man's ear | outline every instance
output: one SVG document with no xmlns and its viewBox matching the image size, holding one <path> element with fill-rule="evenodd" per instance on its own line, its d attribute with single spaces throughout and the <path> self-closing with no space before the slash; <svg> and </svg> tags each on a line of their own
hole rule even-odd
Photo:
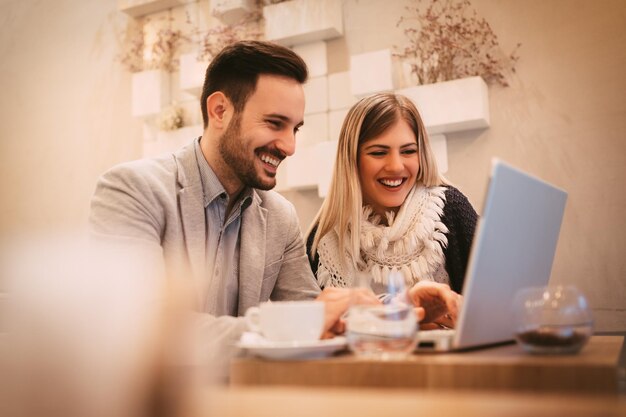
<svg viewBox="0 0 626 417">
<path fill-rule="evenodd" d="M 221 129 L 227 126 L 229 121 L 232 116 L 232 106 L 229 99 L 222 92 L 218 91 L 210 95 L 207 99 L 206 103 L 208 116 L 210 125 L 218 129 Z"/>
</svg>

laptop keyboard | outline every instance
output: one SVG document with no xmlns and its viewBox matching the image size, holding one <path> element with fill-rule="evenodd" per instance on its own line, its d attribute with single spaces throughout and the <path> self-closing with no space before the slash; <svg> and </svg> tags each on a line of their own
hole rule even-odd
<svg viewBox="0 0 626 417">
<path fill-rule="evenodd" d="M 418 331 L 416 350 L 446 351 L 451 349 L 452 341 L 456 331 L 453 329 L 437 329 L 435 330 L 428 330 Z"/>
<path fill-rule="evenodd" d="M 418 332 L 418 338 L 422 339 L 432 339 L 444 337 L 450 337 L 454 336 L 455 330 L 453 329 L 434 329 L 432 330 L 423 330 Z"/>
</svg>

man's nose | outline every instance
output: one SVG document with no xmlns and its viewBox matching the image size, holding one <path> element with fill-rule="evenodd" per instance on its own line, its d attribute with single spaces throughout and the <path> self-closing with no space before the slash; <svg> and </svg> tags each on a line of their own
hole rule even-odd
<svg viewBox="0 0 626 417">
<path fill-rule="evenodd" d="M 276 142 L 276 146 L 278 150 L 285 154 L 286 156 L 290 156 L 294 154 L 295 150 L 295 132 L 281 132 L 280 136 Z"/>
</svg>

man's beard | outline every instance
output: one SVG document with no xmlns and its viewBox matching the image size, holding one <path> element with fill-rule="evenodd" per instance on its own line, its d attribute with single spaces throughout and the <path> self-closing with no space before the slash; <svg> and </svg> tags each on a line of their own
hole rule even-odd
<svg viewBox="0 0 626 417">
<path fill-rule="evenodd" d="M 255 162 L 256 154 L 251 159 L 246 153 L 248 150 L 242 146 L 242 141 L 240 129 L 240 117 L 235 115 L 229 126 L 220 138 L 219 143 L 219 151 L 222 158 L 227 164 L 233 172 L 245 186 L 263 190 L 270 190 L 276 186 L 276 178 L 263 179 L 257 172 L 255 168 Z"/>
</svg>

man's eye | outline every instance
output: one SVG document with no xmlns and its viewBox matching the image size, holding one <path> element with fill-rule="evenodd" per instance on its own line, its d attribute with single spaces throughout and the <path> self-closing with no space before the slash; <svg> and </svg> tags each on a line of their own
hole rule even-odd
<svg viewBox="0 0 626 417">
<path fill-rule="evenodd" d="M 272 127 L 277 129 L 281 127 L 282 123 L 280 121 L 274 120 L 267 120 L 267 123 Z"/>
</svg>

